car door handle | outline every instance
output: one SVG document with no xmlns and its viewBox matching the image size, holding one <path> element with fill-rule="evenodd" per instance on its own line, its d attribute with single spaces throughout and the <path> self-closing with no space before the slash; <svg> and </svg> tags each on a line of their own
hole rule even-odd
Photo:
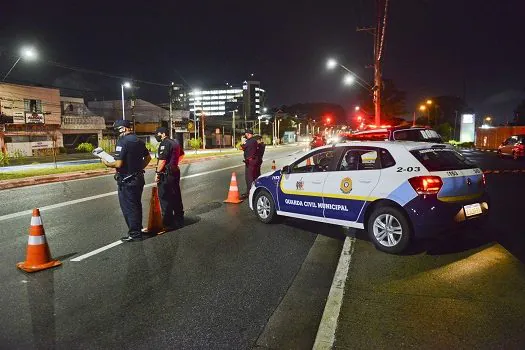
<svg viewBox="0 0 525 350">
<path fill-rule="evenodd" d="M 322 184 L 323 181 L 319 180 L 317 181 L 312 181 L 313 184 Z"/>
<path fill-rule="evenodd" d="M 359 179 L 358 181 L 362 183 L 371 183 L 372 180 L 368 179 Z"/>
</svg>

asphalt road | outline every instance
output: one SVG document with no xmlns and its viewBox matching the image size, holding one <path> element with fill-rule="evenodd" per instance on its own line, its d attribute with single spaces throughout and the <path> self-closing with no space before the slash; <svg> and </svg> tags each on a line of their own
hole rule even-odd
<svg viewBox="0 0 525 350">
<path fill-rule="evenodd" d="M 437 349 L 525 349 L 524 321 L 525 317 L 525 230 L 523 226 L 525 187 L 525 172 L 500 172 L 504 170 L 525 170 L 525 161 L 514 161 L 510 159 L 499 159 L 495 153 L 469 150 L 463 152 L 466 157 L 478 163 L 482 169 L 501 171 L 486 175 L 491 201 L 491 212 L 488 224 L 483 227 L 446 233 L 436 238 L 416 242 L 407 254 L 396 256 L 378 252 L 362 232 L 357 232 L 355 245 L 336 335 L 335 349 L 397 349 L 414 348 Z"/>
<path fill-rule="evenodd" d="M 276 225 L 265 225 L 258 222 L 246 203 L 238 205 L 226 205 L 221 202 L 226 198 L 232 171 L 236 171 L 240 188 L 244 190 L 244 169 L 239 156 L 190 164 L 182 167 L 182 188 L 187 224 L 183 229 L 135 243 L 120 244 L 80 261 L 71 260 L 119 240 L 127 230 L 118 205 L 115 183 L 111 176 L 0 191 L 0 247 L 1 265 L 0 349 L 99 349 L 124 348 L 143 349 L 224 348 L 233 349 L 260 348 L 307 347 L 312 345 L 330 286 L 344 237 L 341 230 L 333 226 L 312 225 L 290 219 Z M 14 266 L 24 260 L 31 210 L 34 206 L 40 208 L 52 256 L 64 262 L 61 267 L 32 274 L 23 273 Z M 268 149 L 263 170 L 269 170 L 273 158 L 279 167 L 290 161 L 301 148 L 287 147 L 276 150 Z M 146 224 L 147 208 L 151 194 L 151 186 L 145 189 L 143 200 Z M 147 183 L 151 183 L 154 174 L 148 172 Z"/>
</svg>

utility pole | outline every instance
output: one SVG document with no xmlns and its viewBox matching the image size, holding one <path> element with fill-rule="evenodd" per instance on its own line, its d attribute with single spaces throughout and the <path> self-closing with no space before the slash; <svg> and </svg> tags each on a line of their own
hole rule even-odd
<svg viewBox="0 0 525 350">
<path fill-rule="evenodd" d="M 387 21 L 388 6 L 389 0 L 376 0 L 376 24 L 375 28 L 358 28 L 357 31 L 364 31 L 372 34 L 374 38 L 374 77 L 373 98 L 375 114 L 375 125 L 379 126 L 381 123 L 381 102 L 382 80 L 382 72 L 381 67 L 382 59 L 382 55 L 384 47 L 386 25 Z"/>
<path fill-rule="evenodd" d="M 134 87 L 132 87 L 132 94 L 130 102 L 131 104 L 131 109 L 132 119 L 133 129 L 135 133 L 136 131 L 136 120 L 134 112 L 136 99 L 134 91 Z"/>
<path fill-rule="evenodd" d="M 203 141 L 202 144 L 202 149 L 204 150 L 206 147 L 206 143 L 205 126 L 205 116 L 204 112 L 201 116 L 201 120 L 202 136 Z"/>
<path fill-rule="evenodd" d="M 170 87 L 169 94 L 169 135 L 170 139 L 173 139 L 173 110 L 172 112 L 173 105 L 172 107 L 173 102 L 172 93 L 173 93 L 174 83 L 172 82 Z"/>
</svg>

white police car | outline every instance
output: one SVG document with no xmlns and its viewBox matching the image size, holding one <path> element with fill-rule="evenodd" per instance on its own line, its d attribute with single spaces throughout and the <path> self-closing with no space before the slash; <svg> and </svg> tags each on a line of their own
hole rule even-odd
<svg viewBox="0 0 525 350">
<path fill-rule="evenodd" d="M 282 169 L 260 176 L 254 183 L 250 191 L 249 204 L 261 222 L 269 223 L 275 220 L 278 215 L 316 221 L 361 229 L 365 229 L 378 249 L 391 253 L 401 253 L 413 238 L 427 236 L 452 228 L 462 223 L 484 220 L 488 215 L 489 202 L 484 175 L 480 169 L 454 150 L 443 145 L 404 141 L 369 141 L 365 142 L 351 142 L 316 148 Z"/>
</svg>

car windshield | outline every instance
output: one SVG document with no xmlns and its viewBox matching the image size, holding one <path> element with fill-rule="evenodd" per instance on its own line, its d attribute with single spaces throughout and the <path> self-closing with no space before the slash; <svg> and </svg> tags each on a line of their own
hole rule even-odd
<svg viewBox="0 0 525 350">
<path fill-rule="evenodd" d="M 426 167 L 428 171 L 441 171 L 456 170 L 477 168 L 477 165 L 469 161 L 459 153 L 453 150 L 445 148 L 431 148 L 429 149 L 414 150 L 410 152 Z"/>
<path fill-rule="evenodd" d="M 395 140 L 415 141 L 422 142 L 443 143 L 441 136 L 435 131 L 431 129 L 408 129 L 402 130 L 394 131 L 393 136 Z"/>
</svg>

